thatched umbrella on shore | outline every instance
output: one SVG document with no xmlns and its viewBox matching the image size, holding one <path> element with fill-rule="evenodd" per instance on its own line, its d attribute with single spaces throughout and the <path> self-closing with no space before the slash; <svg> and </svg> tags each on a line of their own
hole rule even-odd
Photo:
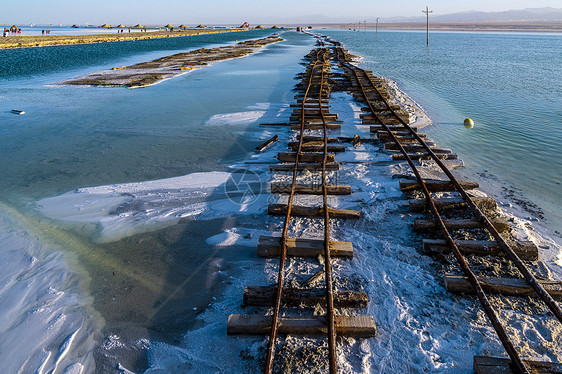
<svg viewBox="0 0 562 374">
<path fill-rule="evenodd" d="M 279 29 L 282 27 L 280 27 L 276 25 L 275 25 L 271 27 L 273 28 L 271 29 Z"/>
<path fill-rule="evenodd" d="M 118 28 L 125 28 L 126 26 L 122 24 L 117 25 L 119 26 L 115 26 Z"/>
<path fill-rule="evenodd" d="M 173 28 L 174 26 L 171 24 L 169 24 L 163 27 L 169 28 Z"/>
<path fill-rule="evenodd" d="M 110 28 L 112 27 L 108 24 L 105 24 L 99 27 L 103 28 Z"/>
<path fill-rule="evenodd" d="M 201 24 L 196 27 L 198 28 L 206 28 L 206 26 Z"/>
<path fill-rule="evenodd" d="M 256 29 L 265 29 L 265 27 L 261 25 L 259 25 L 254 28 Z"/>
<path fill-rule="evenodd" d="M 144 28 L 144 26 L 140 24 L 138 24 L 133 27 L 135 28 Z"/>
<path fill-rule="evenodd" d="M 188 28 L 188 26 L 184 24 L 183 24 L 178 27 L 184 29 Z"/>
</svg>

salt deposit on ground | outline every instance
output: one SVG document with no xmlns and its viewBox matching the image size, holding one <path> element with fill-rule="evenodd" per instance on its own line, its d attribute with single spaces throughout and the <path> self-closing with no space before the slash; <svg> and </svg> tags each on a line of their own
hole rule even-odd
<svg viewBox="0 0 562 374">
<path fill-rule="evenodd" d="M 93 351 L 95 344 L 90 333 L 101 322 L 88 310 L 89 300 L 82 298 L 79 287 L 79 276 L 67 269 L 62 253 L 47 247 L 44 241 L 30 233 L 25 227 L 28 224 L 22 216 L 7 206 L 0 204 L 0 290 L 0 357 L 4 373 L 87 373 L 94 369 Z M 20 221 L 7 217 L 20 217 Z"/>
</svg>

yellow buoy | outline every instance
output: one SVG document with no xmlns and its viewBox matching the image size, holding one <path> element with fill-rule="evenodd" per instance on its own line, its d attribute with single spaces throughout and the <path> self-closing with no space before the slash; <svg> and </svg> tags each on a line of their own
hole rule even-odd
<svg viewBox="0 0 562 374">
<path fill-rule="evenodd" d="M 467 128 L 472 128 L 474 127 L 474 123 L 472 119 L 468 118 L 467 117 L 464 121 L 464 126 Z"/>
</svg>

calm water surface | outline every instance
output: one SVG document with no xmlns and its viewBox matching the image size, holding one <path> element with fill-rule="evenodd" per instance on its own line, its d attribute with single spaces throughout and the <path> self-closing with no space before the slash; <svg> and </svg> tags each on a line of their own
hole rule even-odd
<svg viewBox="0 0 562 374">
<path fill-rule="evenodd" d="M 226 124 L 201 126 L 211 115 L 233 112 L 270 98 L 270 85 L 278 83 L 279 73 L 269 75 L 252 59 L 237 60 L 203 69 L 143 90 L 130 90 L 123 88 L 60 87 L 52 84 L 62 80 L 94 71 L 151 59 L 181 51 L 269 35 L 272 31 L 254 31 L 247 33 L 234 33 L 140 41 L 0 51 L 0 106 L 0 198 L 11 200 L 49 196 L 83 186 L 150 180 L 187 174 L 191 172 L 224 169 L 226 155 L 241 157 L 252 148 L 231 149 L 232 139 L 238 139 L 244 144 L 244 137 L 239 134 L 248 123 L 226 129 Z M 282 63 L 283 47 L 274 47 L 266 54 Z M 253 67 L 257 71 L 253 74 L 233 74 L 232 70 L 245 70 Z M 25 110 L 24 116 L 11 115 L 10 109 Z M 238 89 L 243 90 L 245 95 L 230 95 Z"/>
</svg>

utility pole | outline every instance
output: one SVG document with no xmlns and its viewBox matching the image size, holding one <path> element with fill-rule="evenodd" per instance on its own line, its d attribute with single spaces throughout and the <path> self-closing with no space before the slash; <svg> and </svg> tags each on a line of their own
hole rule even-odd
<svg viewBox="0 0 562 374">
<path fill-rule="evenodd" d="M 425 13 L 427 17 L 426 29 L 427 41 L 427 46 L 429 46 L 429 14 L 432 13 L 433 13 L 433 11 L 429 11 L 428 6 L 426 6 L 426 11 L 422 10 L 422 13 Z"/>
<path fill-rule="evenodd" d="M 367 29 L 367 24 L 365 19 L 364 21 L 364 30 L 366 33 Z"/>
<path fill-rule="evenodd" d="M 376 18 L 376 38 L 378 34 L 378 24 L 379 18 Z"/>
</svg>

